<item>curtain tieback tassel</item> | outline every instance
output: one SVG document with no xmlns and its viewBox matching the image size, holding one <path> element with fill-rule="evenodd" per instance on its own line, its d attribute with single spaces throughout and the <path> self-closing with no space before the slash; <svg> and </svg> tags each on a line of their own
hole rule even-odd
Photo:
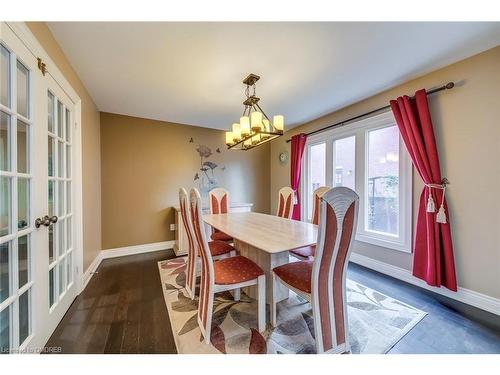
<svg viewBox="0 0 500 375">
<path fill-rule="evenodd" d="M 432 188 L 439 189 L 443 190 L 443 192 L 440 206 L 436 216 L 436 222 L 443 224 L 446 224 L 447 222 L 446 214 L 444 206 L 445 195 L 446 189 L 446 185 L 449 183 L 447 179 L 443 179 L 443 184 L 425 184 L 429 189 L 429 194 L 427 204 L 427 213 L 434 213 L 436 208 L 435 203 L 432 196 Z"/>
<path fill-rule="evenodd" d="M 444 206 L 442 205 L 441 205 L 436 216 L 436 222 L 444 224 L 448 223 L 447 222 Z"/>
<path fill-rule="evenodd" d="M 431 189 L 429 189 L 429 194 L 427 204 L 427 212 L 430 213 L 434 213 L 435 211 L 435 203 L 432 196 Z"/>
</svg>

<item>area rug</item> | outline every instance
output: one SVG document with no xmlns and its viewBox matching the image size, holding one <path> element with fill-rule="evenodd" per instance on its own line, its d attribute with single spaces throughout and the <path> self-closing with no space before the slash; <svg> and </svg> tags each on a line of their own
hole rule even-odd
<svg viewBox="0 0 500 375">
<path fill-rule="evenodd" d="M 197 321 L 197 299 L 191 300 L 184 289 L 185 279 L 186 258 L 176 258 L 158 263 L 164 296 L 178 353 L 183 354 L 215 354 L 219 353 L 258 354 L 270 354 L 315 353 L 315 340 L 311 306 L 308 302 L 291 292 L 289 298 L 279 303 L 277 307 L 277 327 L 268 329 L 261 334 L 257 329 L 257 302 L 241 292 L 241 301 L 235 302 L 231 294 L 227 292 L 216 294 L 210 345 L 204 343 Z M 351 280 L 347 280 L 347 291 L 349 336 L 352 354 L 382 354 L 388 351 L 421 320 L 425 317 L 426 313 L 409 305 L 364 286 Z M 269 319 L 269 306 L 267 313 Z"/>
</svg>

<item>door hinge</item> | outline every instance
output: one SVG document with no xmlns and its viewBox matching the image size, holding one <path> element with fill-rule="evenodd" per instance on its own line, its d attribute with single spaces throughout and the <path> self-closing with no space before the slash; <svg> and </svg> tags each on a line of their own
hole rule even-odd
<svg viewBox="0 0 500 375">
<path fill-rule="evenodd" d="M 41 72 L 44 77 L 47 71 L 46 66 L 46 65 L 39 56 L 37 59 L 38 63 L 38 67 Z"/>
</svg>

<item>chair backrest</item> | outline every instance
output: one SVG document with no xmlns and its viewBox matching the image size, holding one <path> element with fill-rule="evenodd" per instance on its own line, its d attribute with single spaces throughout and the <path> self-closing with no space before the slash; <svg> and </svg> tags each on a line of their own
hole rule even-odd
<svg viewBox="0 0 500 375">
<path fill-rule="evenodd" d="M 198 190 L 196 188 L 192 188 L 190 192 L 190 215 L 194 234 L 201 261 L 201 274 L 199 298 L 198 313 L 198 320 L 206 330 L 211 328 L 207 327 L 208 317 L 212 312 L 213 303 L 211 295 L 213 284 L 214 286 L 214 277 L 213 262 L 206 237 L 202 216 L 201 197 Z"/>
<path fill-rule="evenodd" d="M 188 257 L 187 264 L 186 275 L 193 275 L 197 254 L 194 238 L 194 234 L 192 224 L 190 217 L 189 200 L 187 191 L 183 188 L 179 188 L 179 200 L 182 223 L 188 242 Z M 195 282 L 195 278 L 190 277 L 186 277 L 186 287 L 188 291 L 193 290 L 193 283 Z"/>
<path fill-rule="evenodd" d="M 284 187 L 279 190 L 279 198 L 278 205 L 277 216 L 290 219 L 292 217 L 293 209 L 293 199 L 294 191 L 289 187 Z"/>
<path fill-rule="evenodd" d="M 211 214 L 221 214 L 228 213 L 229 203 L 229 195 L 228 191 L 222 188 L 213 188 L 209 193 L 209 200 L 210 210 Z"/>
<path fill-rule="evenodd" d="M 313 193 L 313 204 L 312 219 L 312 223 L 316 225 L 320 224 L 319 223 L 320 198 L 329 190 L 332 188 L 325 186 L 324 186 L 317 188 Z"/>
<path fill-rule="evenodd" d="M 346 271 L 357 223 L 359 196 L 351 189 L 344 187 L 337 187 L 328 191 L 322 196 L 320 206 L 320 215 L 318 237 L 312 274 L 312 303 L 318 351 L 323 352 L 334 351 L 343 345 L 348 349 L 346 286 Z"/>
</svg>

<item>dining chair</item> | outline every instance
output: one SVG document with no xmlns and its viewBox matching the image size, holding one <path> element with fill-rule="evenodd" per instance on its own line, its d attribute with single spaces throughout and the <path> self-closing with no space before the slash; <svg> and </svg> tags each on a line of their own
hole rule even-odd
<svg viewBox="0 0 500 375">
<path fill-rule="evenodd" d="M 277 216 L 284 218 L 291 219 L 293 211 L 293 202 L 294 190 L 289 187 L 284 187 L 279 190 L 279 204 L 277 212 Z"/>
<path fill-rule="evenodd" d="M 213 188 L 209 193 L 209 205 L 211 214 L 224 214 L 228 213 L 229 201 L 229 194 L 227 190 L 222 188 Z M 212 230 L 211 239 L 229 242 L 233 242 L 233 238 L 225 233 L 214 228 Z"/>
<path fill-rule="evenodd" d="M 183 188 L 179 188 L 179 200 L 182 224 L 187 237 L 188 249 L 188 253 L 186 271 L 186 288 L 188 295 L 191 299 L 194 299 L 196 287 L 196 278 L 198 274 L 200 260 L 200 255 L 194 240 L 194 234 L 191 221 L 189 219 L 189 201 L 187 191 Z M 237 255 L 234 247 L 223 241 L 209 241 L 208 246 L 211 254 L 214 260 L 217 260 Z"/>
<path fill-rule="evenodd" d="M 326 186 L 322 186 L 318 188 L 313 192 L 313 203 L 312 218 L 311 220 L 312 224 L 319 225 L 319 216 L 320 200 L 323 195 L 332 188 Z M 312 246 L 307 246 L 297 249 L 289 251 L 291 255 L 300 260 L 306 260 L 310 259 L 314 257 L 315 251 L 315 245 L 310 245 Z"/>
<path fill-rule="evenodd" d="M 345 187 L 337 187 L 326 192 L 320 200 L 319 228 L 315 259 L 290 263 L 274 268 L 272 273 L 273 281 L 271 311 L 271 326 L 276 326 L 276 293 L 279 282 L 310 302 L 312 307 L 317 353 L 336 353 L 351 352 L 348 340 L 348 322 L 346 296 L 346 271 L 357 222 L 359 196 L 352 190 Z"/>
<path fill-rule="evenodd" d="M 266 304 L 265 285 L 266 281 L 264 271 L 255 263 L 249 259 L 243 256 L 236 256 L 219 260 L 214 262 L 207 242 L 203 224 L 200 194 L 196 188 L 192 188 L 190 192 L 190 216 L 201 259 L 201 278 L 197 318 L 199 326 L 206 343 L 210 343 L 210 338 L 212 323 L 213 305 L 215 293 L 231 290 L 235 290 L 234 295 L 235 300 L 239 300 L 240 296 L 240 288 L 256 285 L 258 292 L 258 330 L 262 333 L 265 329 L 266 323 L 265 308 Z"/>
</svg>

